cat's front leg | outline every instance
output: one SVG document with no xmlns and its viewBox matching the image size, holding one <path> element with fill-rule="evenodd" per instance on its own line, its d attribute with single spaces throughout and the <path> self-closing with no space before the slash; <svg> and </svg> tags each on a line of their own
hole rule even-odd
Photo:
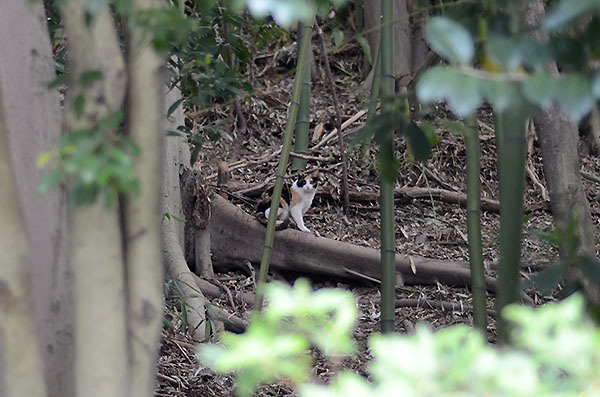
<svg viewBox="0 0 600 397">
<path fill-rule="evenodd" d="M 310 232 L 310 230 L 304 225 L 302 213 L 302 209 L 300 205 L 296 205 L 296 206 L 290 208 L 290 214 L 297 226 L 300 231 L 306 232 Z"/>
</svg>

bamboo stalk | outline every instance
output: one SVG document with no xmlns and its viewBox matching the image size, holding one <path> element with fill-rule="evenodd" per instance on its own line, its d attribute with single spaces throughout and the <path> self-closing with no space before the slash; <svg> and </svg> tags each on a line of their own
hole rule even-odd
<svg viewBox="0 0 600 397">
<path fill-rule="evenodd" d="M 294 152 L 301 154 L 308 154 L 309 136 L 310 112 L 311 80 L 311 69 L 309 64 L 305 69 L 302 79 L 302 85 L 297 118 L 295 122 Z M 292 170 L 304 170 L 306 166 L 307 160 L 302 158 L 295 157 L 292 161 Z M 305 40 L 311 41 L 311 36 L 304 35 L 304 23 L 300 22 L 298 23 L 299 48 Z M 309 48 L 309 62 L 312 63 L 312 52 Z"/>
<path fill-rule="evenodd" d="M 475 114 L 467 118 L 467 131 L 465 138 L 467 161 L 467 218 L 468 240 L 469 258 L 472 282 L 473 306 L 473 321 L 476 328 L 480 329 L 483 334 L 485 334 L 487 325 L 486 298 L 486 291 L 482 247 L 480 215 L 481 213 L 480 202 L 480 189 L 481 185 L 480 178 L 480 157 L 479 138 Z"/>
<path fill-rule="evenodd" d="M 395 327 L 395 268 L 394 264 L 395 254 L 395 233 L 394 222 L 395 218 L 394 207 L 394 181 L 386 180 L 380 177 L 381 225 L 381 251 L 382 273 L 381 296 L 381 329 L 383 333 L 393 332 Z M 381 54 L 381 95 L 383 99 L 394 95 L 394 58 L 393 35 L 393 24 L 394 12 L 392 0 L 381 0 L 382 21 L 380 50 Z M 380 145 L 380 160 L 393 159 L 393 133 L 389 138 Z"/>
<path fill-rule="evenodd" d="M 292 94 L 292 98 L 282 144 L 281 156 L 276 176 L 276 180 L 273 192 L 263 252 L 256 289 L 256 293 L 254 305 L 254 310 L 259 312 L 262 306 L 265 285 L 274 242 L 275 226 L 285 174 L 289 158 L 295 122 L 297 117 L 303 79 L 304 74 L 309 62 L 310 39 L 301 42 L 298 61 Z M 311 37 L 312 25 L 304 25 L 304 35 L 309 38 Z M 314 21 L 316 11 L 311 3 L 312 11 L 311 22 Z"/>
<path fill-rule="evenodd" d="M 528 110 L 521 100 L 517 100 L 505 111 L 496 113 L 495 125 L 498 136 L 497 138 L 499 173 L 500 207 L 500 248 L 499 283 L 496 304 L 496 310 L 499 314 L 504 307 L 519 300 L 519 281 L 521 232 L 523 216 L 523 201 L 525 172 L 526 134 L 525 122 L 528 115 Z M 504 343 L 508 341 L 509 331 L 507 322 L 499 315 L 497 325 L 499 342 Z"/>
</svg>

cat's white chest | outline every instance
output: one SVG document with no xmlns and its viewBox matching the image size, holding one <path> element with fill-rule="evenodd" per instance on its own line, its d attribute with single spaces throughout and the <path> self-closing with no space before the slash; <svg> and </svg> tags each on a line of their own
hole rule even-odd
<svg viewBox="0 0 600 397">
<path fill-rule="evenodd" d="M 309 229 L 304 225 L 303 216 L 310 207 L 315 196 L 316 190 L 311 185 L 300 187 L 295 183 L 292 187 L 292 198 L 290 203 L 289 212 L 292 218 L 300 230 L 305 232 L 309 232 Z"/>
<path fill-rule="evenodd" d="M 292 188 L 297 194 L 297 202 L 292 202 L 291 207 L 298 206 L 301 208 L 302 214 L 306 213 L 306 212 L 311 206 L 314 199 L 316 193 L 316 189 L 306 190 L 298 187 L 294 185 Z"/>
</svg>

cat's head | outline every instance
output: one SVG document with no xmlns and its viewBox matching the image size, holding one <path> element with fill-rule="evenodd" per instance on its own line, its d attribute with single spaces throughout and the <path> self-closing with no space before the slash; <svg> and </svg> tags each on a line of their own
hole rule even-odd
<svg viewBox="0 0 600 397">
<path fill-rule="evenodd" d="M 306 191 L 313 191 L 317 189 L 319 181 L 319 170 L 315 171 L 315 172 L 308 174 L 302 171 L 298 171 L 298 178 L 296 182 L 296 186 Z"/>
</svg>

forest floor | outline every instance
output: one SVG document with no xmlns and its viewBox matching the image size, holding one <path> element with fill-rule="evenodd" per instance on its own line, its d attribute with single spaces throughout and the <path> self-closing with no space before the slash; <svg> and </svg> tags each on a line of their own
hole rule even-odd
<svg viewBox="0 0 600 397">
<path fill-rule="evenodd" d="M 227 134 L 214 142 L 206 141 L 194 166 L 203 176 L 207 185 L 217 186 L 217 161 L 227 161 L 230 171 L 230 180 L 252 186 L 267 182 L 267 188 L 273 182 L 293 84 L 295 59 L 284 56 L 295 52 L 285 50 L 291 43 L 280 41 L 263 50 L 248 67 L 256 93 L 240 103 L 247 122 L 247 130 L 242 134 L 233 122 L 221 127 Z M 319 189 L 330 194 L 317 197 L 305 219 L 306 226 L 320 236 L 375 248 L 380 247 L 378 202 L 351 202 L 348 214 L 344 216 L 342 209 L 340 151 L 333 140 L 317 149 L 311 149 L 310 155 L 327 159 L 323 161 L 308 161 L 307 170 L 318 168 L 323 176 Z M 464 207 L 430 198 L 395 205 L 396 249 L 398 253 L 442 260 L 468 261 L 466 211 Z M 425 164 L 411 163 L 402 140 L 397 139 L 396 154 L 400 164 L 396 187 L 438 188 L 466 193 L 464 139 L 441 126 L 440 120 L 454 118 L 442 103 L 432 107 L 426 119 L 436 126 L 439 142 L 433 149 L 431 159 Z M 195 355 L 196 343 L 184 334 L 165 329 L 159 362 L 159 375 L 156 392 L 157 396 L 222 396 L 235 394 L 232 377 L 217 375 L 197 363 Z M 438 284 L 431 285 L 405 285 L 397 288 L 397 297 L 419 299 L 422 303 L 420 307 L 401 307 L 396 309 L 396 331 L 409 334 L 416 324 L 425 324 L 435 329 L 457 324 L 472 324 L 471 295 L 469 289 Z M 338 363 L 329 362 L 317 352 L 313 352 L 315 363 L 312 374 L 315 383 L 326 383 L 343 368 L 367 376 L 370 356 L 367 340 L 370 335 L 379 331 L 379 290 L 375 283 L 320 278 L 312 280 L 315 287 L 341 287 L 355 293 L 360 314 L 354 335 L 358 348 L 357 354 Z M 551 213 L 542 205 L 544 180 L 540 150 L 534 135 L 529 136 L 528 168 L 538 181 L 527 176 L 525 204 L 538 209 L 526 213 L 522 249 L 522 274 L 525 278 L 556 260 L 558 251 L 528 235 L 529 231 L 549 231 L 552 227 Z M 367 96 L 362 88 L 362 51 L 359 45 L 346 44 L 329 55 L 344 122 L 365 108 Z M 318 47 L 314 46 L 317 76 L 313 77 L 310 131 L 312 148 L 335 128 L 335 112 Z M 496 152 L 492 109 L 483 107 L 478 114 L 481 145 L 481 167 L 482 197 L 498 200 L 498 188 Z M 361 158 L 359 148 L 347 146 L 350 190 L 378 193 L 378 179 L 376 169 L 376 147 Z M 481 215 L 484 258 L 487 276 L 495 276 L 498 256 L 499 213 L 483 211 Z M 217 278 L 232 291 L 254 292 L 250 275 L 240 271 L 217 274 Z M 234 120 L 233 105 L 185 121 L 195 133 L 218 119 Z M 596 226 L 600 221 L 599 189 L 596 183 L 583 180 Z M 282 396 L 295 394 L 288 384 L 283 381 L 260 388 L 257 396 Z M 600 159 L 582 155 L 582 171 L 600 176 Z M 241 193 L 229 199 L 251 213 L 257 197 L 246 197 Z M 213 302 L 246 319 L 251 309 L 247 306 L 233 308 L 226 299 Z M 456 309 L 446 311 L 428 306 L 428 301 L 454 302 Z M 529 295 L 537 305 L 554 298 L 528 290 Z M 347 134 L 364 124 L 367 115 L 363 115 L 342 131 Z M 495 319 L 491 317 L 488 326 L 488 341 L 495 341 Z M 276 274 L 276 278 L 291 281 L 297 276 Z M 494 309 L 494 296 L 488 296 L 488 309 Z M 595 239 L 598 252 L 600 236 L 596 233 Z"/>
</svg>

